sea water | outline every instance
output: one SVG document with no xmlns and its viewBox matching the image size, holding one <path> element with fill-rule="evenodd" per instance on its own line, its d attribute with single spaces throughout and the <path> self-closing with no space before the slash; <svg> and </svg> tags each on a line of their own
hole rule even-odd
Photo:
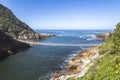
<svg viewBox="0 0 120 80">
<path fill-rule="evenodd" d="M 12 55 L 1 61 L 0 62 L 0 80 L 49 80 L 52 74 L 56 71 L 63 70 L 64 68 L 64 67 L 68 61 L 78 54 L 78 52 L 84 49 L 89 48 L 95 45 L 92 44 L 101 44 L 104 42 L 100 39 L 96 38 L 96 36 L 95 35 L 103 33 L 110 32 L 110 30 L 36 30 L 37 32 L 42 33 L 54 34 L 57 36 L 53 37 L 50 37 L 50 38 L 37 41 L 35 42 L 39 43 L 43 43 L 41 44 L 34 44 L 33 47 L 30 48 L 24 51 L 18 53 L 14 55 Z"/>
</svg>

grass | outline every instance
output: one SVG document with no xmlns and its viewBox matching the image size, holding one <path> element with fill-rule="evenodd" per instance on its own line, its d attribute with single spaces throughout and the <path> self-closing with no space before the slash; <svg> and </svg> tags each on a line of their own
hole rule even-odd
<svg viewBox="0 0 120 80">
<path fill-rule="evenodd" d="M 67 79 L 68 80 L 120 80 L 120 54 L 106 54 L 105 57 L 99 60 L 98 60 L 96 65 L 90 68 L 90 69 L 86 74 L 84 77 L 80 78 L 73 78 L 75 77 Z"/>
</svg>

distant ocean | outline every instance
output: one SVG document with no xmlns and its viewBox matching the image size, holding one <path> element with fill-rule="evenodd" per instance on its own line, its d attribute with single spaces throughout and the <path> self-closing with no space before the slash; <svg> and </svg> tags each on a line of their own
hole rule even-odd
<svg viewBox="0 0 120 80">
<path fill-rule="evenodd" d="M 11 56 L 0 62 L 0 80 L 50 80 L 48 79 L 52 76 L 50 75 L 56 71 L 64 69 L 64 67 L 69 60 L 80 52 L 81 50 L 92 47 L 95 44 L 101 44 L 104 42 L 100 39 L 96 38 L 96 36 L 94 35 L 109 32 L 110 32 L 110 30 L 35 30 L 40 33 L 57 34 L 55 35 L 57 36 L 46 39 L 44 39 L 36 42 L 43 43 L 38 45 L 35 45 L 25 51 L 19 53 Z"/>
</svg>

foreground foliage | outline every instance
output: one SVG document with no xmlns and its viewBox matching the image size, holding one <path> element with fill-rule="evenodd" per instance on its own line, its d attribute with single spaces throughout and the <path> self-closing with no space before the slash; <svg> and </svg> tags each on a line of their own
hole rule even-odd
<svg viewBox="0 0 120 80">
<path fill-rule="evenodd" d="M 104 58 L 98 61 L 99 62 L 95 65 L 97 66 L 91 67 L 91 68 L 86 74 L 83 78 L 72 79 L 75 80 L 119 80 L 120 78 L 119 74 L 120 76 L 120 55 L 116 54 L 112 55 L 108 54 L 106 54 Z M 72 80 L 71 78 L 70 80 Z"/>
<path fill-rule="evenodd" d="M 110 34 L 108 38 L 105 43 L 105 45 L 104 43 L 101 47 L 100 54 L 104 54 L 104 53 L 108 52 L 112 54 L 118 54 L 120 51 L 120 23 L 118 23 L 115 28 L 113 32 L 111 33 Z"/>
<path fill-rule="evenodd" d="M 24 40 L 37 40 L 42 39 L 48 37 L 50 36 L 48 36 L 42 35 L 38 33 L 33 30 L 26 24 L 20 20 L 13 14 L 11 10 L 4 6 L 5 5 L 0 4 L 0 29 L 1 31 L 15 39 Z"/>
</svg>

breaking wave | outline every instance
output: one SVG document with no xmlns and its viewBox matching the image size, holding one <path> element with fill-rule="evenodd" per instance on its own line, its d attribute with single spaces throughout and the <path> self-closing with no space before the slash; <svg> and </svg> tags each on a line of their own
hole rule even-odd
<svg viewBox="0 0 120 80">
<path fill-rule="evenodd" d="M 38 78 L 38 80 L 49 80 L 52 76 L 53 72 L 49 72 L 51 73 L 48 73 L 45 75 Z"/>
<path fill-rule="evenodd" d="M 90 35 L 85 35 L 79 36 L 80 39 L 93 40 L 97 39 L 96 35 L 92 34 L 88 34 Z"/>
</svg>

